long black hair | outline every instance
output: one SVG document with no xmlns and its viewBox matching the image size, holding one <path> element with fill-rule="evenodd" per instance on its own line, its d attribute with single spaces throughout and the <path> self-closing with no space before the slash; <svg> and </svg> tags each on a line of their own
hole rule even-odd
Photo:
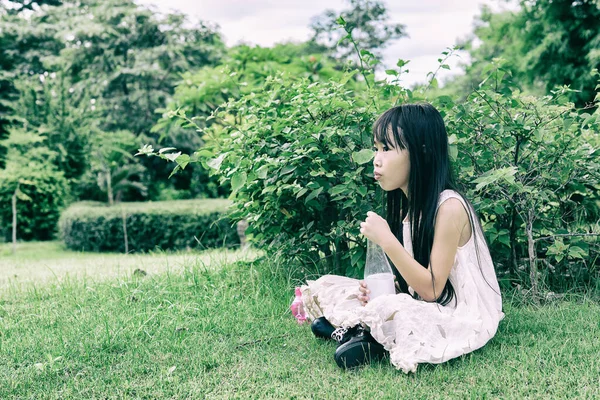
<svg viewBox="0 0 600 400">
<path fill-rule="evenodd" d="M 427 269 L 429 265 L 434 236 L 434 228 L 439 196 L 445 190 L 450 189 L 456 191 L 465 201 L 474 237 L 478 261 L 479 254 L 475 232 L 475 223 L 481 230 L 481 225 L 471 204 L 458 189 L 453 178 L 448 148 L 448 137 L 443 119 L 437 109 L 429 104 L 407 104 L 391 108 L 382 114 L 373 125 L 374 140 L 389 148 L 399 150 L 407 149 L 409 154 L 410 170 L 408 181 L 408 198 L 400 188 L 387 193 L 386 218 L 392 231 L 403 245 L 403 219 L 408 216 L 411 228 L 411 235 L 414 259 Z M 434 296 L 439 304 L 446 305 L 455 298 L 455 291 L 449 279 L 438 297 L 436 293 L 435 278 L 430 268 L 433 285 Z M 402 292 L 408 293 L 408 285 L 395 267 L 394 272 Z"/>
</svg>

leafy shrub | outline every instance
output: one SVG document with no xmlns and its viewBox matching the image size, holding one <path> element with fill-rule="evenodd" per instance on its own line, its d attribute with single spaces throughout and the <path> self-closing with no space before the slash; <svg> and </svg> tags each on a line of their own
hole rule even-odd
<svg viewBox="0 0 600 400">
<path fill-rule="evenodd" d="M 501 274 L 521 282 L 529 280 L 535 289 L 541 278 L 552 288 L 590 283 L 591 278 L 597 278 L 598 241 L 590 232 L 598 232 L 593 226 L 600 216 L 600 186 L 598 172 L 600 168 L 600 113 L 592 108 L 588 110 L 577 110 L 567 99 L 568 88 L 558 88 L 552 95 L 539 97 L 525 95 L 516 88 L 500 63 L 493 63 L 488 66 L 489 77 L 462 102 L 457 105 L 448 97 L 435 100 L 443 112 L 455 150 L 458 175 L 463 181 L 480 214 L 497 269 Z"/>
<path fill-rule="evenodd" d="M 220 107 L 210 118 L 221 122 L 205 130 L 206 147 L 193 154 L 166 153 L 174 149 L 162 149 L 157 153 L 149 146 L 140 149 L 140 154 L 154 155 L 176 162 L 180 170 L 190 162 L 201 162 L 219 176 L 220 182 L 232 185 L 233 219 L 248 218 L 254 242 L 272 253 L 284 255 L 288 260 L 298 260 L 305 265 L 317 262 L 324 257 L 328 261 L 327 272 L 342 272 L 356 275 L 362 267 L 364 243 L 358 232 L 358 223 L 370 209 L 378 210 L 379 202 L 371 176 L 371 125 L 377 115 L 395 103 L 427 100 L 435 104 L 445 117 L 456 174 L 481 217 L 499 275 L 507 282 L 530 283 L 535 295 L 541 282 L 556 290 L 583 284 L 587 286 L 599 281 L 598 219 L 600 215 L 599 150 L 600 111 L 596 107 L 578 111 L 567 99 L 568 88 L 558 88 L 551 96 L 537 97 L 525 95 L 513 84 L 500 63 L 493 62 L 485 69 L 481 84 L 460 104 L 445 96 L 427 98 L 427 88 L 436 86 L 435 73 L 430 74 L 430 84 L 414 92 L 401 87 L 399 78 L 406 63 L 401 59 L 397 65 L 401 70 L 385 70 L 394 79 L 389 83 L 374 80 L 373 69 L 377 60 L 369 53 L 361 49 L 358 54 L 364 87 L 351 90 L 343 84 L 357 71 L 347 73 L 346 80 L 311 83 L 281 74 L 267 79 L 261 90 L 247 94 Z M 183 113 L 177 118 L 194 122 Z M 440 59 L 440 68 L 446 68 L 445 59 Z"/>
<path fill-rule="evenodd" d="M 380 202 L 375 199 L 376 185 L 372 175 L 371 126 L 375 113 L 342 84 L 332 82 L 307 84 L 305 80 L 293 81 L 279 77 L 268 80 L 265 90 L 230 103 L 217 115 L 224 118 L 227 114 L 243 115 L 242 122 L 218 132 L 220 140 L 212 142 L 199 156 L 216 157 L 207 163 L 221 178 L 221 182 L 230 182 L 235 202 L 231 218 L 249 220 L 248 232 L 258 246 L 283 255 L 288 259 L 298 259 L 306 264 L 326 262 L 329 270 L 353 273 L 361 269 L 364 251 L 358 225 Z"/>
<path fill-rule="evenodd" d="M 218 120 L 226 120 L 235 114 L 241 123 L 222 127 L 214 125 L 205 135 L 207 142 L 204 148 L 192 156 L 160 153 L 163 157 L 173 159 L 182 167 L 189 160 L 194 161 L 201 157 L 207 167 L 220 177 L 221 183 L 230 183 L 234 200 L 231 216 L 234 220 L 248 219 L 248 236 L 257 247 L 266 249 L 271 254 L 285 255 L 285 259 L 299 261 L 306 265 L 327 263 L 327 270 L 354 273 L 362 268 L 364 245 L 359 233 L 359 222 L 365 219 L 367 212 L 380 205 L 380 201 L 375 199 L 376 185 L 372 175 L 372 140 L 371 127 L 375 112 L 342 83 L 328 82 L 315 82 L 309 85 L 305 79 L 293 80 L 281 75 L 268 79 L 261 91 L 230 102 L 214 115 Z M 147 147 L 142 153 L 153 153 Z"/>
<path fill-rule="evenodd" d="M 127 243 L 127 251 L 140 252 L 156 249 L 169 250 L 192 248 L 211 248 L 225 246 L 229 247 L 237 245 L 239 241 L 235 228 L 232 228 L 230 220 L 224 216 L 230 203 L 226 200 L 208 199 L 139 203 L 121 203 L 112 207 L 96 202 L 85 202 L 75 203 L 62 213 L 59 223 L 60 234 L 68 248 L 79 251 L 113 252 L 122 252 L 126 251 L 124 223 L 126 223 Z"/>
<path fill-rule="evenodd" d="M 1 235 L 5 241 L 11 240 L 12 224 L 12 208 L 11 204 L 13 195 L 18 185 L 17 198 L 17 238 L 23 240 L 51 240 L 55 234 L 57 222 L 68 195 L 67 189 L 68 185 L 63 173 L 57 170 L 54 166 L 33 161 L 27 162 L 23 159 L 21 164 L 17 163 L 10 159 L 5 170 L 0 170 L 0 223 L 2 228 Z"/>
</svg>

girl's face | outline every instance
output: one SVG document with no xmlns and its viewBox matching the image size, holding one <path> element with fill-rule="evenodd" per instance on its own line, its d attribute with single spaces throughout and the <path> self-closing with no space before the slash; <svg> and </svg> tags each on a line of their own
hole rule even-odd
<svg viewBox="0 0 600 400">
<path fill-rule="evenodd" d="M 408 183 L 410 171 L 410 163 L 408 150 L 399 147 L 391 148 L 375 141 L 374 147 L 376 152 L 374 160 L 374 176 L 384 191 L 392 191 L 399 188 L 408 196 Z"/>
</svg>

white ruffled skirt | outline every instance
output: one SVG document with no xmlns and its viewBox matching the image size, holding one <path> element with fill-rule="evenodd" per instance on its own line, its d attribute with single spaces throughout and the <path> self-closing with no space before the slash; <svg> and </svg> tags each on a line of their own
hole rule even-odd
<svg viewBox="0 0 600 400">
<path fill-rule="evenodd" d="M 486 317 L 477 306 L 459 302 L 444 306 L 415 299 L 407 294 L 383 295 L 362 306 L 358 300 L 359 290 L 359 280 L 335 275 L 326 275 L 301 287 L 302 299 L 307 317 L 312 320 L 323 316 L 335 327 L 351 327 L 361 323 L 369 327 L 372 337 L 383 345 L 390 354 L 390 361 L 395 367 L 406 373 L 415 372 L 419 363 L 441 363 L 480 348 L 493 337 L 497 329 L 499 318 Z"/>
</svg>

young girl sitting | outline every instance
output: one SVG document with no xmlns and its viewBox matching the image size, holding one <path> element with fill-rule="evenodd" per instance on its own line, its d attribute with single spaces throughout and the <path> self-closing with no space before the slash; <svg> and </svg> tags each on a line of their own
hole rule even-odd
<svg viewBox="0 0 600 400">
<path fill-rule="evenodd" d="M 326 275 L 301 287 L 302 302 L 307 317 L 312 320 L 312 331 L 317 337 L 332 338 L 340 342 L 335 354 L 336 363 L 343 368 L 351 368 L 388 355 L 391 363 L 406 373 L 416 371 L 418 363 L 441 363 L 482 347 L 495 335 L 499 322 L 503 317 L 501 296 L 494 268 L 480 222 L 472 206 L 456 188 L 451 175 L 447 134 L 442 117 L 434 107 L 428 104 L 410 104 L 391 108 L 379 117 L 373 128 L 376 154 L 374 160 L 374 177 L 387 193 L 386 219 L 372 212 L 367 213 L 366 221 L 360 223 L 360 232 L 368 239 L 382 247 L 393 266 L 399 293 L 380 296 L 370 302 L 369 289 L 363 281 L 335 275 Z"/>
</svg>

